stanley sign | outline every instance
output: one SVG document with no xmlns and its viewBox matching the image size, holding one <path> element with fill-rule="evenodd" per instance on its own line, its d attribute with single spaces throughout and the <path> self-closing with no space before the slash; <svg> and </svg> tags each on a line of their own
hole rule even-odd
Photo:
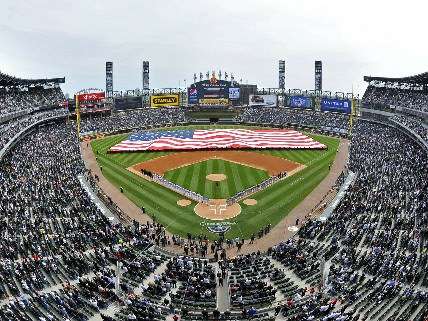
<svg viewBox="0 0 428 321">
<path fill-rule="evenodd" d="M 177 94 L 172 94 L 168 95 L 153 95 L 150 97 L 151 105 L 152 108 L 174 106 L 178 107 L 179 105 L 179 95 Z"/>
</svg>

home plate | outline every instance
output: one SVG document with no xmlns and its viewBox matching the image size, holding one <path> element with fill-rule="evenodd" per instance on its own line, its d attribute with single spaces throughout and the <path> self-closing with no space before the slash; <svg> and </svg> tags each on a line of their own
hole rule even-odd
<svg viewBox="0 0 428 321">
<path fill-rule="evenodd" d="M 288 229 L 290 232 L 296 232 L 300 229 L 296 226 L 289 226 Z"/>
</svg>

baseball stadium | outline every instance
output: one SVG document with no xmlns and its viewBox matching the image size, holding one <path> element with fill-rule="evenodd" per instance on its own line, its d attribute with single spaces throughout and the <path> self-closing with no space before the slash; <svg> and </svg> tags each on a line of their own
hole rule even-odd
<svg viewBox="0 0 428 321">
<path fill-rule="evenodd" d="M 123 13 L 125 2 L 119 5 L 108 0 L 103 8 L 94 4 L 97 14 L 87 12 L 92 5 L 77 0 L 70 9 L 76 19 L 64 19 L 60 4 L 33 3 L 33 18 L 27 14 L 21 30 L 0 26 L 5 51 L 0 56 L 0 321 L 374 321 L 428 321 L 428 74 L 408 58 L 393 72 L 388 57 L 369 64 L 353 50 L 344 66 L 343 55 L 354 42 L 342 39 L 337 28 L 344 23 L 337 17 L 322 25 L 317 17 L 311 31 L 294 18 L 297 8 L 309 14 L 304 5 L 277 4 L 267 27 L 261 14 L 268 4 L 248 4 L 237 0 L 241 8 L 235 13 L 232 3 L 221 9 L 236 20 L 226 21 L 213 3 L 194 4 L 186 19 L 181 17 L 183 7 L 169 3 L 178 15 L 168 23 L 140 17 L 136 12 L 166 12 L 166 3 L 132 3 L 136 10 L 112 22 L 113 6 Z M 327 50 L 306 41 L 318 27 L 330 30 L 341 47 L 337 49 L 329 36 Z M 204 22 L 194 22 L 206 14 L 220 23 L 211 30 L 235 32 L 234 41 L 210 35 Z M 9 25 L 29 7 L 17 3 L 4 5 L 3 20 Z M 282 32 L 297 41 L 289 29 L 301 31 L 304 45 L 278 49 L 276 44 L 283 44 Z M 247 9 L 258 28 L 246 24 L 246 34 L 238 30 Z M 124 62 L 138 64 L 136 81 Z M 372 52 L 382 52 L 382 40 L 370 43 Z M 119 28 L 122 32 L 101 38 L 98 28 L 112 32 Z M 400 26 L 411 33 L 418 31 L 412 21 Z M 344 83 L 353 77 L 365 85 L 359 88 Z M 178 30 L 167 37 L 164 27 L 174 24 Z M 262 50 L 253 46 L 268 39 L 273 43 Z M 352 31 L 370 34 L 355 21 Z M 385 26 L 369 18 L 379 31 Z M 173 86 L 177 74 L 186 77 Z M 325 59 L 314 58 L 311 47 Z M 369 66 L 378 76 L 366 75 Z M 270 31 L 275 24 L 279 35 Z M 137 49 L 138 60 L 131 55 Z M 296 87 L 304 83 L 308 89 Z"/>
</svg>

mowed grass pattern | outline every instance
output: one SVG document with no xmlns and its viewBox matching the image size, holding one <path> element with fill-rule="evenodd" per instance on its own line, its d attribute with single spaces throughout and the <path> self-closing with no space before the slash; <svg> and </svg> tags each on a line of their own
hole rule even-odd
<svg viewBox="0 0 428 321">
<path fill-rule="evenodd" d="M 307 166 L 304 170 L 275 184 L 269 188 L 251 196 L 259 201 L 256 206 L 247 206 L 241 203 L 243 213 L 228 222 L 235 223 L 226 235 L 227 238 L 240 237 L 248 238 L 262 227 L 268 224 L 276 225 L 313 190 L 328 174 L 329 166 L 333 161 L 340 141 L 335 138 L 318 135 L 307 134 L 316 140 L 328 146 L 328 150 L 271 150 L 257 151 L 298 162 Z M 166 226 L 170 232 L 183 235 L 189 232 L 193 234 L 207 234 L 212 240 L 218 236 L 209 233 L 201 224 L 205 221 L 193 212 L 194 203 L 186 208 L 179 207 L 176 203 L 182 196 L 129 172 L 126 168 L 138 163 L 165 155 L 171 152 L 154 152 L 107 154 L 108 149 L 112 146 L 127 138 L 127 134 L 108 137 L 92 141 L 91 145 L 98 158 L 99 165 L 103 167 L 103 174 L 110 182 L 118 188 L 122 186 L 127 197 L 139 207 L 144 206 L 151 215 L 155 215 L 156 219 Z M 174 173 L 174 179 L 184 184 L 190 184 L 192 190 L 197 191 L 201 173 L 205 173 L 210 170 L 225 174 L 233 179 L 227 179 L 222 187 L 224 192 L 236 189 L 240 191 L 252 175 L 232 171 L 223 161 L 216 164 L 204 162 L 199 168 L 195 168 L 191 177 L 183 177 L 179 179 L 180 173 Z M 190 128 L 235 128 L 244 126 L 224 126 L 218 127 L 210 126 L 191 126 Z M 212 186 L 204 187 L 207 193 L 215 193 Z"/>
<path fill-rule="evenodd" d="M 211 159 L 186 166 L 166 172 L 164 177 L 173 182 L 188 189 L 199 193 L 209 198 L 222 199 L 226 199 L 236 194 L 237 192 L 255 185 L 261 182 L 269 177 L 266 171 L 261 170 L 227 161 L 219 159 Z M 214 182 L 206 179 L 207 174 L 220 174 L 226 174 L 226 180 L 218 182 Z"/>
</svg>

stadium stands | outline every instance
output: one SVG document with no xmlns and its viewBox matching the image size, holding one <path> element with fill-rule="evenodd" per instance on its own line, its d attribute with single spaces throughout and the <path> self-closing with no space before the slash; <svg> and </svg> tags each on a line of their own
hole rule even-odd
<svg viewBox="0 0 428 321">
<path fill-rule="evenodd" d="M 16 135 L 29 126 L 41 120 L 46 119 L 51 117 L 62 116 L 66 115 L 67 111 L 63 109 L 55 109 L 57 110 L 44 111 L 22 116 L 8 121 L 0 124 L 0 150 L 2 150 L 9 141 Z"/>
<path fill-rule="evenodd" d="M 317 320 L 373 320 L 386 321 L 425 320 L 428 314 L 428 265 L 426 227 L 428 223 L 428 152 L 400 130 L 388 125 L 358 120 L 352 131 L 349 169 L 357 174 L 356 180 L 328 221 L 310 220 L 290 240 L 282 240 L 266 253 L 255 253 L 234 258 L 225 258 L 226 243 L 218 243 L 219 254 L 214 261 L 167 254 L 161 249 L 161 244 L 180 242 L 178 238 L 170 239 L 162 226 L 151 222 L 129 225 L 111 223 L 88 196 L 77 177 L 85 172 L 74 125 L 61 121 L 47 126 L 37 126 L 32 134 L 24 137 L 0 160 L 0 181 L 2 188 L 0 203 L 0 320 L 171 320 L 173 315 L 179 315 L 182 320 Z M 264 109 L 246 108 L 235 121 L 242 123 L 265 124 L 280 126 L 296 125 L 326 132 L 345 135 L 350 122 L 347 115 L 285 109 Z M 181 110 L 151 109 L 83 119 L 82 132 L 112 132 L 186 123 L 190 121 Z M 62 110 L 31 114 L 0 125 L 0 142 L 3 147 L 24 128 L 43 118 L 65 115 Z M 393 119 L 427 139 L 426 128 L 419 119 L 396 115 Z M 120 286 L 121 296 L 115 292 L 117 260 L 122 274 Z"/>
<path fill-rule="evenodd" d="M 165 108 L 157 109 L 137 110 L 130 112 L 123 112 L 106 116 L 104 115 L 94 117 L 90 119 L 86 119 L 82 124 L 81 133 L 87 133 L 95 132 L 102 133 L 106 133 L 117 132 L 127 130 L 131 130 L 149 127 L 158 127 L 186 123 L 186 117 L 184 111 Z"/>
<path fill-rule="evenodd" d="M 45 106 L 50 106 L 57 105 L 65 100 L 63 93 L 59 87 L 55 88 L 51 88 L 45 89 L 42 87 L 40 88 L 31 88 L 27 90 L 19 90 L 15 89 L 7 90 L 0 90 L 0 115 L 12 113 L 24 110 L 31 110 L 38 107 Z"/>
<path fill-rule="evenodd" d="M 409 128 L 409 129 L 413 131 L 421 137 L 424 141 L 428 143 L 428 125 L 423 122 L 420 118 L 416 117 L 400 115 L 394 115 L 394 116 L 390 118 L 390 120 L 401 124 Z"/>
<path fill-rule="evenodd" d="M 344 114 L 333 113 L 301 110 L 297 109 L 287 109 L 283 108 L 279 109 L 275 108 L 246 108 L 237 118 L 238 122 L 244 123 L 267 124 L 279 126 L 288 126 L 311 127 L 320 131 L 329 133 L 342 135 L 346 134 L 349 126 L 349 116 Z"/>
<path fill-rule="evenodd" d="M 364 77 L 364 80 L 368 82 L 369 84 L 363 96 L 362 101 L 363 106 L 367 108 L 378 109 L 387 109 L 406 108 L 423 112 L 428 112 L 428 93 L 427 89 L 428 83 L 428 73 L 424 73 L 418 75 L 399 78 L 375 77 Z"/>
<path fill-rule="evenodd" d="M 65 98 L 59 85 L 60 84 L 65 82 L 65 78 L 37 79 L 23 79 L 14 77 L 0 72 L 0 118 L 4 115 L 28 110 L 29 111 L 42 107 L 57 106 L 59 102 L 63 102 Z"/>
<path fill-rule="evenodd" d="M 411 90 L 405 89 L 387 88 L 381 87 L 369 86 L 366 91 L 363 97 L 363 102 L 366 106 L 370 108 L 374 108 L 378 107 L 382 109 L 382 107 L 390 107 L 394 108 L 399 107 L 405 107 L 422 111 L 428 112 L 428 94 L 421 92 L 416 92 Z"/>
</svg>

